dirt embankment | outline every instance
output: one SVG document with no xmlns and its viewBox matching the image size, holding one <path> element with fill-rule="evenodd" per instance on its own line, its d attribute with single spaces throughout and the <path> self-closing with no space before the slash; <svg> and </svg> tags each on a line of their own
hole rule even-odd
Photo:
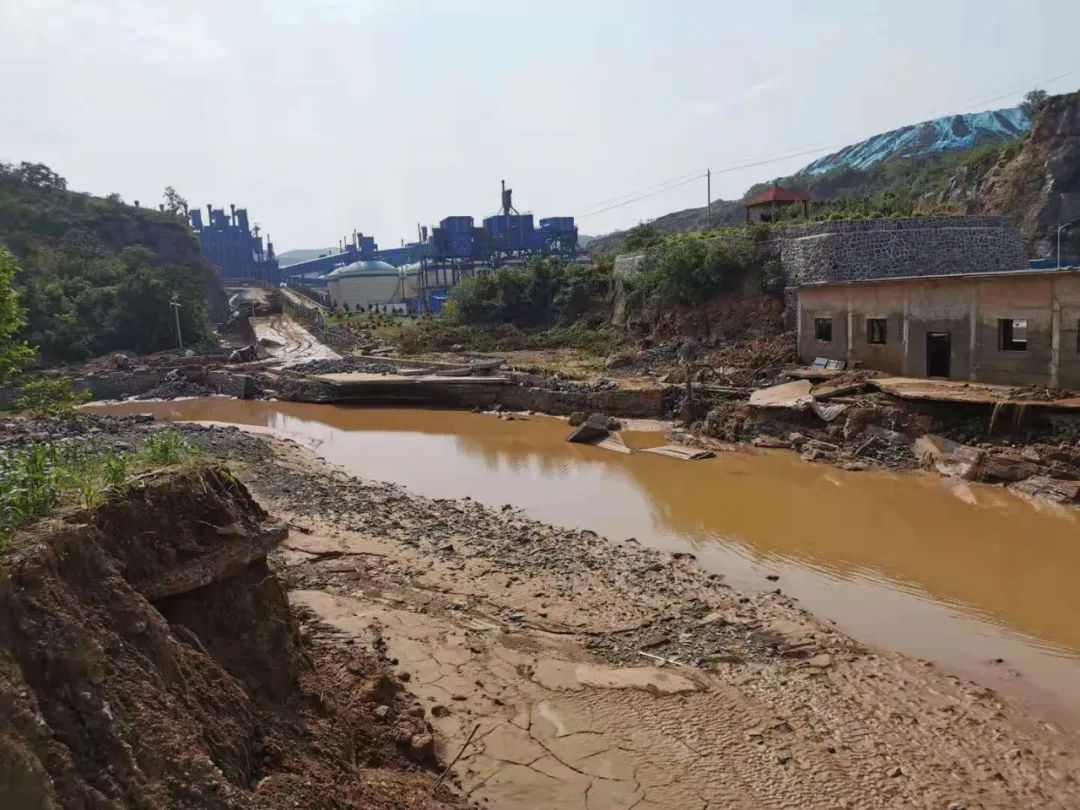
<svg viewBox="0 0 1080 810">
<path fill-rule="evenodd" d="M 446 760 L 465 750 L 454 771 L 466 796 L 502 808 L 867 807 L 996 808 L 1080 806 L 1080 740 L 1075 731 L 1032 718 L 1016 703 L 915 660 L 869 649 L 812 617 L 781 592 L 744 596 L 698 568 L 691 559 L 538 523 L 505 508 L 498 512 L 469 501 L 428 500 L 391 485 L 362 481 L 331 471 L 294 446 L 230 431 L 191 428 L 189 438 L 245 461 L 238 473 L 274 511 L 287 517 L 295 529 L 274 558 L 283 568 L 292 601 L 317 616 L 315 639 L 333 649 L 383 650 L 431 720 L 439 754 Z"/>
<path fill-rule="evenodd" d="M 10 707 L 0 728 L 4 781 L 26 806 L 429 807 L 432 777 L 415 760 L 459 758 L 451 778 L 467 799 L 501 808 L 632 808 L 779 807 L 1070 808 L 1080 806 L 1080 739 L 1075 728 L 1034 719 L 1018 704 L 920 661 L 868 649 L 806 613 L 782 592 L 744 596 L 695 566 L 693 559 L 544 524 L 468 501 L 434 500 L 332 471 L 293 444 L 222 428 L 179 426 L 191 443 L 232 458 L 237 477 L 292 530 L 265 560 L 281 532 L 228 475 L 200 472 L 178 482 L 151 478 L 135 497 L 19 542 L 0 593 L 0 698 Z M 157 425 L 109 418 L 97 436 L 104 443 L 136 444 Z"/>
<path fill-rule="evenodd" d="M 0 797 L 4 808 L 101 807 L 129 808 L 442 807 L 431 791 L 432 744 L 427 724 L 415 714 L 376 654 L 369 650 L 313 645 L 292 614 L 283 585 L 267 564 L 267 553 L 285 537 L 286 526 L 269 518 L 230 474 L 209 466 L 184 472 L 150 475 L 131 493 L 91 512 L 71 515 L 14 538 L 0 581 Z"/>
</svg>

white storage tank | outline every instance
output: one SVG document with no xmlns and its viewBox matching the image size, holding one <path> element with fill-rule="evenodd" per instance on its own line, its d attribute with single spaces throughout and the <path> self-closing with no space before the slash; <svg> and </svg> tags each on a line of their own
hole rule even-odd
<svg viewBox="0 0 1080 810">
<path fill-rule="evenodd" d="M 415 297 L 417 290 L 417 272 L 415 267 L 397 268 L 383 261 L 370 260 L 355 262 L 332 271 L 327 277 L 329 298 L 334 306 L 354 312 L 384 311 L 389 312 L 404 310 L 406 300 Z"/>
</svg>

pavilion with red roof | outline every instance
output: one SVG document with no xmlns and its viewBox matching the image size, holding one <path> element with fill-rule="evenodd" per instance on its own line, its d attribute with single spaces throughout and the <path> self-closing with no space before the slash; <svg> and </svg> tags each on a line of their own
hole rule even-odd
<svg viewBox="0 0 1080 810">
<path fill-rule="evenodd" d="M 744 204 L 747 222 L 776 222 L 778 209 L 801 202 L 803 206 L 804 219 L 809 217 L 809 203 L 812 198 L 807 194 L 793 190 L 784 188 L 774 184 L 771 188 L 748 199 Z"/>
</svg>

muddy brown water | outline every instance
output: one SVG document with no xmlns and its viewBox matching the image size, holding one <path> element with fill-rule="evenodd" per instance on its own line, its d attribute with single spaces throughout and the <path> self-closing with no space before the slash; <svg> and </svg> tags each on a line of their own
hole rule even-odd
<svg viewBox="0 0 1080 810">
<path fill-rule="evenodd" d="M 627 538 L 674 551 L 693 551 L 699 563 L 739 589 L 783 589 L 804 607 L 866 643 L 934 661 L 955 672 L 1076 719 L 1080 712 L 1080 510 L 1035 505 L 1000 488 L 950 481 L 926 474 L 874 472 L 851 473 L 803 461 L 786 451 L 730 452 L 705 461 L 687 462 L 645 453 L 623 454 L 565 442 L 565 421 L 536 415 L 525 421 L 504 421 L 489 415 L 424 409 L 380 409 L 216 398 L 94 406 L 97 412 L 146 413 L 172 420 L 205 420 L 271 427 L 315 448 L 324 458 L 359 476 L 402 484 L 415 492 L 434 497 L 468 497 L 498 507 L 509 503 L 544 522 L 593 530 L 618 542 Z M 662 444 L 662 433 L 623 433 L 631 448 Z"/>
</svg>

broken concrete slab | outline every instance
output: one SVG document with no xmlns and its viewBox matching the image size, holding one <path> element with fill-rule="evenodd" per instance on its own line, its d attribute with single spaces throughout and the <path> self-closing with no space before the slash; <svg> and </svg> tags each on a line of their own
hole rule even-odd
<svg viewBox="0 0 1080 810">
<path fill-rule="evenodd" d="M 622 454 L 631 454 L 632 450 L 626 445 L 621 436 L 617 433 L 611 433 L 605 438 L 598 442 L 595 446 L 608 450 Z"/>
<path fill-rule="evenodd" d="M 799 410 L 805 410 L 813 400 L 811 393 L 812 383 L 808 380 L 797 380 L 795 381 L 757 390 L 751 393 L 749 400 L 751 406 L 766 408 L 785 408 Z"/>
<path fill-rule="evenodd" d="M 815 399 L 822 400 L 831 398 L 860 392 L 866 389 L 868 385 L 867 379 L 844 381 L 839 380 L 833 381 L 828 381 L 813 387 L 812 392 Z"/>
<path fill-rule="evenodd" d="M 715 457 L 715 453 L 711 450 L 695 447 L 680 445 L 665 445 L 657 447 L 647 448 L 642 452 L 652 453 L 682 460 L 698 460 Z"/>
<path fill-rule="evenodd" d="M 1025 395 L 1025 389 L 1015 386 L 963 381 L 896 377 L 868 378 L 867 383 L 885 393 L 904 399 L 995 405 L 999 404 L 1060 409 L 1080 409 L 1080 397 L 1069 397 L 1058 399 L 1036 399 Z"/>
</svg>

